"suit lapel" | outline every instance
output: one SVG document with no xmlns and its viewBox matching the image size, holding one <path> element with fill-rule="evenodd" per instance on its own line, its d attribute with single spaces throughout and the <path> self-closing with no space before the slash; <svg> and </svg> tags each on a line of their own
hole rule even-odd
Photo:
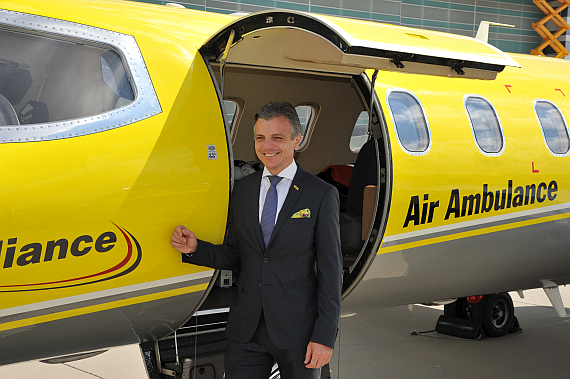
<svg viewBox="0 0 570 379">
<path fill-rule="evenodd" d="M 249 191 L 250 195 L 249 197 L 250 205 L 248 208 L 250 209 L 250 216 L 253 228 L 254 231 L 261 250 L 264 251 L 265 249 L 261 228 L 259 221 L 259 200 L 260 188 L 262 177 L 262 171 L 257 171 L 259 172 L 257 180 L 253 180 Z"/>
<path fill-rule="evenodd" d="M 275 236 L 288 218 L 288 217 L 296 203 L 302 192 L 304 188 L 304 181 L 306 173 L 298 164 L 297 171 L 289 189 L 287 196 L 278 216 L 277 222 L 272 232 L 272 235 L 268 246 L 270 245 Z"/>
</svg>

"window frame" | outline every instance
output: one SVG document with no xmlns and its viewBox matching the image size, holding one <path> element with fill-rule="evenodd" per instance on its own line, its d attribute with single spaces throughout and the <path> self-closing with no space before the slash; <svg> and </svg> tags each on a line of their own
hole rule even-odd
<svg viewBox="0 0 570 379">
<path fill-rule="evenodd" d="M 475 145 L 480 152 L 485 156 L 494 157 L 502 155 L 506 147 L 506 140 L 501 121 L 497 111 L 493 104 L 486 98 L 484 96 L 476 94 L 465 94 L 463 98 L 463 104 L 466 115 L 470 125 L 471 130 Z M 473 123 L 466 104 L 469 98 L 476 98 L 483 99 L 489 105 L 493 112 L 497 121 L 501 138 L 502 145 L 500 150 L 497 152 L 487 152 L 482 149 L 477 140 Z"/>
<path fill-rule="evenodd" d="M 391 88 L 386 91 L 385 98 L 390 115 L 393 126 L 397 139 L 398 143 L 403 151 L 409 155 L 414 156 L 423 156 L 429 153 L 431 149 L 433 140 L 432 138 L 431 131 L 428 118 L 422 103 L 416 95 L 412 92 L 406 89 L 402 88 Z M 400 92 L 405 93 L 409 95 L 415 99 L 419 105 L 424 119 L 427 131 L 428 140 L 428 144 L 425 150 L 419 152 L 407 150 L 401 141 L 394 115 L 389 99 L 390 94 L 394 92 Z"/>
<path fill-rule="evenodd" d="M 13 143 L 55 140 L 71 138 L 98 133 L 128 125 L 162 113 L 161 107 L 145 63 L 137 43 L 133 36 L 73 22 L 18 12 L 0 9 L 0 29 L 64 41 L 102 47 L 115 51 L 121 57 L 134 94 L 134 100 L 125 106 L 90 116 L 67 120 L 36 124 L 30 124 L 0 127 L 0 143 Z"/>
<path fill-rule="evenodd" d="M 353 128 L 353 133 L 352 131 L 351 137 L 349 141 L 349 149 L 350 149 L 352 153 L 358 154 L 360 151 L 363 145 L 371 138 L 371 134 L 369 129 L 368 129 L 370 125 L 370 115 L 368 111 L 369 110 L 364 110 L 362 111 L 361 111 Z M 351 148 L 350 145 L 352 141 L 352 135 L 358 124 L 358 120 L 363 113 L 367 114 L 368 118 L 368 120 L 366 126 L 366 134 L 364 135 L 358 135 L 361 136 L 366 136 L 367 138 L 365 142 L 359 147 L 356 149 Z"/>
<path fill-rule="evenodd" d="M 305 150 L 308 146 L 310 142 L 310 139 L 320 112 L 320 105 L 316 103 L 310 102 L 303 102 L 294 106 L 295 109 L 300 106 L 307 106 L 312 108 L 312 112 L 311 116 L 308 121 L 305 134 L 302 139 L 299 147 L 295 152 L 301 152 Z"/>
<path fill-rule="evenodd" d="M 245 102 L 242 98 L 232 97 L 227 97 L 222 100 L 222 103 L 226 101 L 232 102 L 236 104 L 236 111 L 233 117 L 232 123 L 227 125 L 228 129 L 230 132 L 231 142 L 234 143 L 237 136 L 237 131 L 239 127 L 242 115 L 245 108 Z M 227 123 L 227 120 L 225 112 L 225 104 L 223 109 L 224 113 L 224 123 Z"/>
<path fill-rule="evenodd" d="M 551 101 L 544 99 L 538 99 L 533 100 L 533 110 L 540 126 L 541 133 L 543 137 L 544 142 L 548 150 L 553 156 L 558 157 L 565 157 L 570 155 L 570 131 L 564 115 L 558 106 Z M 568 139 L 569 149 L 563 154 L 553 152 L 551 149 L 546 138 L 543 125 L 541 120 L 536 110 L 536 104 L 539 102 L 543 102 L 551 104 L 559 113 L 561 117 L 565 127 Z"/>
</svg>

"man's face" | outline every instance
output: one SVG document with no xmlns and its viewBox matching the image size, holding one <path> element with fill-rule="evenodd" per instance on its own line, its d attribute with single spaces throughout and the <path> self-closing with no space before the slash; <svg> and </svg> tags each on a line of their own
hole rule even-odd
<svg viewBox="0 0 570 379">
<path fill-rule="evenodd" d="M 255 125 L 254 137 L 256 154 L 260 160 L 267 168 L 271 174 L 275 175 L 279 173 L 293 162 L 294 151 L 298 148 L 302 138 L 301 134 L 292 139 L 291 128 L 289 121 L 284 117 L 278 117 L 270 120 L 258 119 Z"/>
</svg>

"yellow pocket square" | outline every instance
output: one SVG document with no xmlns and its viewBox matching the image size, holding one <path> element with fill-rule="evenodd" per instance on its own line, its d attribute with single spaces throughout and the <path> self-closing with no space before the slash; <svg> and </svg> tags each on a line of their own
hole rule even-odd
<svg viewBox="0 0 570 379">
<path fill-rule="evenodd" d="M 291 216 L 292 219 L 299 218 L 310 218 L 311 214 L 310 209 L 306 208 L 297 212 Z"/>
</svg>

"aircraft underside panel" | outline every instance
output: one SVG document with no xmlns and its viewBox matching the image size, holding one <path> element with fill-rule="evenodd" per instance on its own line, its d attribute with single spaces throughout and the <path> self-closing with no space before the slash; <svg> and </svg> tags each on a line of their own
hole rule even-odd
<svg viewBox="0 0 570 379">
<path fill-rule="evenodd" d="M 444 239 L 443 243 L 424 238 L 424 245 L 413 247 L 398 245 L 381 249 L 363 280 L 343 303 L 343 312 L 356 311 L 366 302 L 374 300 L 377 306 L 392 306 L 404 303 L 410 304 L 432 300 L 450 299 L 469 296 L 542 287 L 541 280 L 549 280 L 560 285 L 570 283 L 570 255 L 568 249 L 570 242 L 570 218 L 555 218 L 526 221 L 527 225 L 509 225 L 489 226 L 489 230 L 476 230 L 447 233 L 444 238 L 440 234 L 435 238 Z M 381 253 L 389 248 L 391 252 Z"/>
<path fill-rule="evenodd" d="M 2 340 L 0 347 L 0 365 L 46 357 L 50 356 L 46 350 L 46 346 L 52 346 L 51 356 L 58 356 L 75 353 L 81 351 L 95 350 L 114 346 L 141 343 L 141 336 L 146 336 L 146 341 L 151 341 L 173 331 L 168 321 L 176 318 L 183 319 L 188 316 L 188 305 L 198 302 L 202 296 L 202 292 L 191 292 L 183 295 L 152 301 L 142 302 L 97 312 L 87 313 L 55 321 L 1 331 L 0 336 Z M 182 288 L 177 291 L 184 292 L 189 289 Z M 74 312 L 70 310 L 77 305 L 71 305 L 69 312 Z M 164 322 L 157 323 L 161 318 Z"/>
</svg>

